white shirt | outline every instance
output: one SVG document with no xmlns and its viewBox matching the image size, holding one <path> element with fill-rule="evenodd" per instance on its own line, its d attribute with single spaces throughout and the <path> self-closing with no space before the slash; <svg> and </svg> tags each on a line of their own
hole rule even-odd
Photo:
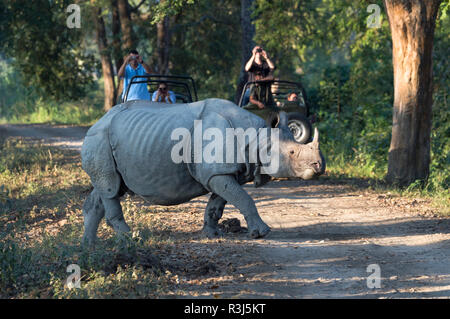
<svg viewBox="0 0 450 319">
<path fill-rule="evenodd" d="M 169 91 L 169 98 L 172 103 L 175 103 L 176 101 L 176 97 L 174 93 L 174 92 L 169 90 L 168 93 Z M 153 101 L 158 102 L 161 102 L 162 97 L 160 96 L 159 95 L 158 101 L 157 100 L 157 92 L 159 91 L 155 91 L 152 96 L 152 101 Z"/>
</svg>

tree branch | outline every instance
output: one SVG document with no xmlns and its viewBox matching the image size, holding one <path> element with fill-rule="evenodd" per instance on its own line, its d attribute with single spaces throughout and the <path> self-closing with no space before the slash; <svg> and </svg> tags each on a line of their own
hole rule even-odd
<svg viewBox="0 0 450 319">
<path fill-rule="evenodd" d="M 135 13 L 139 11 L 138 10 L 146 1 L 146 0 L 142 0 L 136 7 L 134 7 L 130 5 L 130 12 L 131 12 Z"/>
</svg>

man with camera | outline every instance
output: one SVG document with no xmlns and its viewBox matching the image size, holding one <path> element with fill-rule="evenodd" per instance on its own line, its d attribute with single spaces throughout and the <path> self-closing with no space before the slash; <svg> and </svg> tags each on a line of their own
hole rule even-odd
<svg viewBox="0 0 450 319">
<path fill-rule="evenodd" d="M 170 91 L 169 91 L 167 83 L 163 82 L 162 81 L 159 85 L 158 90 L 153 93 L 152 97 L 152 101 L 156 102 L 171 103 L 169 104 L 175 103 L 176 99 L 174 92 Z"/>
<path fill-rule="evenodd" d="M 255 46 L 252 51 L 252 56 L 247 63 L 245 67 L 245 71 L 249 72 L 249 82 L 258 81 L 268 81 L 273 80 L 273 71 L 275 67 L 273 63 L 269 58 L 265 50 L 264 50 L 259 46 Z M 265 107 L 265 104 L 273 103 L 269 87 L 263 83 L 255 84 L 246 90 L 244 104 L 245 106 L 247 98 L 249 99 L 250 103 L 257 105 L 257 107 L 261 109 Z"/>
<path fill-rule="evenodd" d="M 146 75 L 152 73 L 150 67 L 144 62 L 142 58 L 139 54 L 137 50 L 131 50 L 128 56 L 125 57 L 123 63 L 118 72 L 118 78 L 124 78 L 124 87 L 122 95 L 122 100 L 124 100 L 127 89 L 133 76 L 142 75 Z M 131 86 L 126 100 L 150 100 L 150 94 L 147 88 L 147 83 L 138 83 Z"/>
</svg>

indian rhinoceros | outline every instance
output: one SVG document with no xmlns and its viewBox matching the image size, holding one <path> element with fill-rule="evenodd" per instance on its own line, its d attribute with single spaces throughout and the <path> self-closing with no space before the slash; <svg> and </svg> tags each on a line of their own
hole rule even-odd
<svg viewBox="0 0 450 319">
<path fill-rule="evenodd" d="M 81 155 L 83 168 L 90 177 L 94 188 L 83 205 L 84 223 L 85 229 L 83 241 L 91 244 L 95 242 L 98 225 L 105 215 L 107 222 L 118 233 L 131 231 L 124 219 L 119 199 L 127 192 L 140 196 L 150 204 L 165 205 L 176 205 L 208 193 L 212 193 L 206 206 L 203 231 L 209 237 L 219 235 L 218 222 L 222 215 L 225 204 L 230 203 L 240 210 L 246 220 L 250 237 L 256 238 L 265 236 L 270 230 L 260 217 L 253 200 L 240 185 L 253 181 L 257 187 L 270 180 L 269 174 L 273 177 L 298 177 L 309 179 L 325 172 L 325 162 L 319 148 L 318 133 L 316 128 L 313 141 L 307 144 L 299 144 L 294 141 L 287 125 L 287 116 L 284 112 L 274 116 L 269 123 L 229 101 L 217 98 L 186 104 L 167 104 L 140 100 L 127 102 L 114 107 L 89 129 L 83 143 Z M 257 151 L 264 149 L 270 155 L 268 161 L 262 162 L 259 156 L 252 163 L 246 156 L 244 161 L 217 161 L 195 160 L 194 155 L 195 151 L 183 150 L 183 161 L 173 159 L 181 147 L 192 147 L 192 140 L 187 138 L 185 142 L 179 140 L 174 132 L 190 132 L 194 134 L 200 124 L 202 135 L 209 129 L 224 133 L 231 129 L 255 129 L 259 138 L 263 129 L 278 128 L 276 152 L 273 134 L 268 133 L 265 142 L 257 145 Z M 248 154 L 251 150 L 249 137 L 239 147 L 241 152 Z M 276 171 L 266 173 L 267 169 L 277 157 Z M 200 150 L 207 147 L 207 141 L 202 140 Z M 219 143 L 225 143 L 216 137 Z"/>
</svg>

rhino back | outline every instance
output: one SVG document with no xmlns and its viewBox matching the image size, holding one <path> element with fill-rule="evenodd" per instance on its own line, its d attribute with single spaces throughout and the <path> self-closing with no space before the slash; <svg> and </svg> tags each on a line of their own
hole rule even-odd
<svg viewBox="0 0 450 319">
<path fill-rule="evenodd" d="M 205 103 L 205 109 L 202 113 L 202 117 L 206 117 L 208 114 L 213 113 L 218 114 L 229 122 L 230 127 L 237 128 L 243 128 L 244 130 L 251 127 L 258 129 L 266 126 L 265 121 L 260 117 L 238 106 L 234 103 L 230 101 L 216 98 L 211 98 L 204 101 Z"/>
<path fill-rule="evenodd" d="M 135 193 L 144 197 L 152 203 L 164 205 L 170 205 L 184 202 L 190 199 L 206 193 L 208 191 L 190 175 L 189 170 L 185 163 L 175 163 L 171 157 L 171 150 L 178 141 L 170 139 L 172 132 L 178 128 L 191 129 L 195 120 L 199 117 L 204 107 L 204 103 L 182 104 L 171 105 L 158 103 L 145 102 L 144 105 L 138 105 L 134 107 L 130 107 L 114 116 L 109 129 L 109 138 L 117 168 L 127 187 Z"/>
</svg>

